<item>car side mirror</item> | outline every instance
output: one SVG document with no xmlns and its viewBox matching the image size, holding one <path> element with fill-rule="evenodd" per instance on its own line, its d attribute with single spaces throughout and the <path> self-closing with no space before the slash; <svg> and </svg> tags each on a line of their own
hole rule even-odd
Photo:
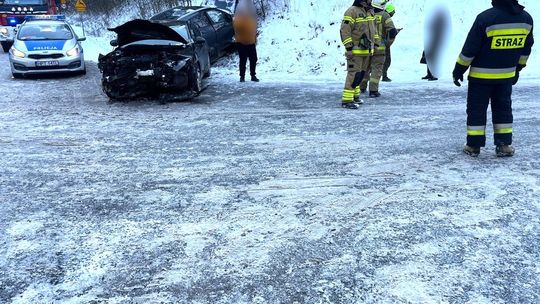
<svg viewBox="0 0 540 304">
<path fill-rule="evenodd" d="M 114 39 L 110 41 L 110 45 L 113 47 L 118 47 L 118 43 L 117 39 Z"/>
<path fill-rule="evenodd" d="M 202 44 L 206 43 L 206 39 L 204 37 L 200 36 L 198 37 L 196 37 L 195 42 L 197 44 Z"/>
<path fill-rule="evenodd" d="M 82 41 L 86 41 L 88 39 L 85 37 L 81 37 L 77 38 L 77 41 L 82 42 Z"/>
</svg>

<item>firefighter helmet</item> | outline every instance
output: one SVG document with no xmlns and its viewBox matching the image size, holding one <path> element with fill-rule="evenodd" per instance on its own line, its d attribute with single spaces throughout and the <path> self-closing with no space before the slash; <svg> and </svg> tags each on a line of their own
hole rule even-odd
<svg viewBox="0 0 540 304">
<path fill-rule="evenodd" d="M 395 12 L 395 8 L 394 4 L 390 3 L 391 4 L 386 5 L 386 8 L 385 9 L 387 13 L 391 14 Z"/>
<path fill-rule="evenodd" d="M 385 4 L 389 1 L 385 0 L 373 0 L 371 4 L 373 7 L 383 10 L 385 9 Z"/>
</svg>

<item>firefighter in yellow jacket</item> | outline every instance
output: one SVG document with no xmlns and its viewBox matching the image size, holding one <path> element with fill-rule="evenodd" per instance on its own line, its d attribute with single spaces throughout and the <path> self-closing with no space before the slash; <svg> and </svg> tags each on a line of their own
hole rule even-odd
<svg viewBox="0 0 540 304">
<path fill-rule="evenodd" d="M 360 84 L 364 76 L 369 65 L 370 58 L 374 52 L 374 43 L 376 31 L 374 11 L 371 5 L 371 0 L 355 0 L 353 4 L 345 13 L 341 26 L 341 38 L 346 50 L 347 66 L 347 76 L 345 86 L 342 97 L 342 107 L 350 109 L 357 109 L 362 102 L 360 98 Z"/>
<path fill-rule="evenodd" d="M 386 0 L 373 0 L 372 5 L 374 9 L 377 32 L 374 40 L 375 48 L 374 54 L 370 61 L 370 65 L 360 86 L 362 94 L 367 91 L 369 81 L 369 98 L 376 98 L 382 96 L 379 92 L 379 85 L 383 72 L 384 65 L 386 60 L 386 51 L 387 45 L 390 46 L 394 41 L 397 34 L 397 30 L 395 27 L 390 15 L 384 10 L 385 6 Z"/>
</svg>

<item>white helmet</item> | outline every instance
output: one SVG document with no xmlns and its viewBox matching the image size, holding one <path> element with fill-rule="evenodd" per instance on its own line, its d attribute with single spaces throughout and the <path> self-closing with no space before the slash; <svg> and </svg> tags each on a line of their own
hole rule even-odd
<svg viewBox="0 0 540 304">
<path fill-rule="evenodd" d="M 386 0 L 372 0 L 372 6 L 379 9 L 384 10 L 385 8 L 386 3 L 390 1 Z"/>
</svg>

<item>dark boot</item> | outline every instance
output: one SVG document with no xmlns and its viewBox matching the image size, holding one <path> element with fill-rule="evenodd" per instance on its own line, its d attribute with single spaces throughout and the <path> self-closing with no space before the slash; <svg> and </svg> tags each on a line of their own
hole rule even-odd
<svg viewBox="0 0 540 304">
<path fill-rule="evenodd" d="M 360 105 L 364 104 L 364 102 L 361 98 L 360 100 L 360 97 L 354 97 L 354 103 Z"/>
<path fill-rule="evenodd" d="M 240 82 L 245 82 L 245 77 L 240 77 Z"/>
<path fill-rule="evenodd" d="M 510 145 L 502 145 L 496 147 L 496 153 L 497 157 L 510 157 L 514 156 L 515 152 L 515 149 Z"/>
<path fill-rule="evenodd" d="M 385 82 L 392 82 L 392 80 L 386 76 L 383 76 L 382 81 Z"/>
<path fill-rule="evenodd" d="M 252 82 L 260 82 L 260 81 L 256 76 L 252 76 L 251 79 Z"/>
<path fill-rule="evenodd" d="M 429 68 L 427 70 L 427 75 L 422 78 L 424 80 L 431 80 L 433 77 L 434 79 L 434 77 L 431 72 Z"/>
<path fill-rule="evenodd" d="M 342 105 L 343 108 L 355 110 L 359 109 L 359 105 L 353 102 L 343 102 Z"/>
<path fill-rule="evenodd" d="M 480 153 L 480 148 L 476 147 L 472 147 L 467 145 L 465 145 L 463 151 L 466 154 L 472 157 L 478 157 Z"/>
<path fill-rule="evenodd" d="M 377 98 L 381 96 L 381 94 L 377 91 L 370 91 L 369 93 L 369 97 L 372 98 Z"/>
</svg>

